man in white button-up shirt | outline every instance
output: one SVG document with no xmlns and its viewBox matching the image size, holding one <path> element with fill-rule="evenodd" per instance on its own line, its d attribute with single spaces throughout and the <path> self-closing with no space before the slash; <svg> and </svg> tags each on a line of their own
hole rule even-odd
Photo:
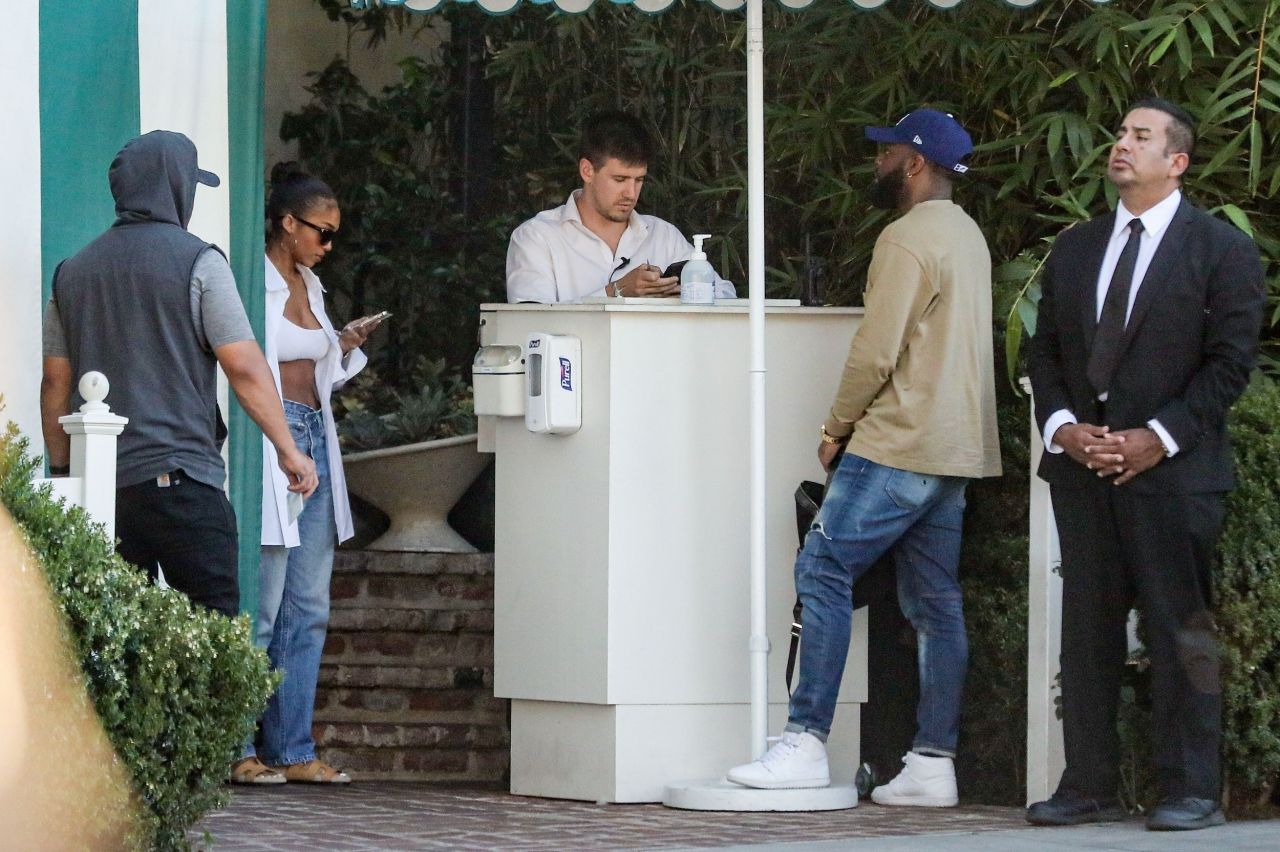
<svg viewBox="0 0 1280 852">
<path fill-rule="evenodd" d="M 590 117 L 584 125 L 578 162 L 582 188 L 574 191 L 563 205 L 541 213 L 520 225 L 510 239 L 506 269 L 508 302 L 576 302 L 588 297 L 615 296 L 663 297 L 679 295 L 678 275 L 663 275 L 671 264 L 688 259 L 694 248 L 675 226 L 656 217 L 635 212 L 653 150 L 651 138 L 641 122 L 624 112 L 607 112 Z M 736 297 L 732 283 L 716 276 L 716 298 Z"/>
</svg>

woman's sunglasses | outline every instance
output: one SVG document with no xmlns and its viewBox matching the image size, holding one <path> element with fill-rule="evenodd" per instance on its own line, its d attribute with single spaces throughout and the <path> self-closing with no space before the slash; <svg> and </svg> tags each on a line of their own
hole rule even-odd
<svg viewBox="0 0 1280 852">
<path fill-rule="evenodd" d="M 318 233 L 321 245 L 331 245 L 338 232 L 336 230 L 323 227 L 310 222 L 294 214 L 294 219 L 302 224 L 314 229 Z"/>
</svg>

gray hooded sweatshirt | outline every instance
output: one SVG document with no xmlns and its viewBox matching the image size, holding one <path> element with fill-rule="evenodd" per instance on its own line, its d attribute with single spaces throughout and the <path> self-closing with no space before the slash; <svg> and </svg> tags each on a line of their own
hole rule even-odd
<svg viewBox="0 0 1280 852">
<path fill-rule="evenodd" d="M 180 468 L 197 481 L 221 489 L 226 471 L 216 442 L 216 358 L 201 343 L 191 315 L 190 282 L 196 259 L 210 245 L 187 231 L 198 182 L 217 181 L 198 169 L 196 147 L 185 135 L 168 131 L 153 131 L 130 141 L 119 151 L 108 172 L 117 215 L 116 223 L 77 254 L 63 262 L 54 275 L 54 291 L 74 376 L 98 369 L 111 383 L 110 401 L 113 411 L 130 419 L 118 442 L 117 487 L 132 485 Z"/>
</svg>

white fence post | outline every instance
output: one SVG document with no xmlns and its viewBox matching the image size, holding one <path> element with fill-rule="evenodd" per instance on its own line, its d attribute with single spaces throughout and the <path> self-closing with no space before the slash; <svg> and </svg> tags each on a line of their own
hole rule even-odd
<svg viewBox="0 0 1280 852">
<path fill-rule="evenodd" d="M 115 493 L 116 489 L 117 439 L 128 422 L 127 418 L 111 413 L 108 405 L 103 402 L 109 390 L 109 383 L 101 372 L 90 371 L 81 378 L 78 389 L 85 402 L 77 413 L 60 417 L 59 421 L 70 438 L 71 449 L 70 472 L 72 478 L 81 480 L 80 499 L 76 501 L 96 521 L 104 524 L 109 540 L 114 541 Z"/>
<path fill-rule="evenodd" d="M 1048 485 L 1035 474 L 1043 451 L 1043 443 L 1032 411 L 1031 428 L 1028 618 L 1027 804 L 1049 798 L 1056 788 L 1065 765 L 1062 726 L 1057 714 L 1055 700 L 1061 692 L 1058 684 L 1061 625 L 1061 578 L 1058 570 L 1061 560 L 1057 531 Z M 1025 376 L 1019 383 L 1030 398 L 1032 386 Z"/>
</svg>

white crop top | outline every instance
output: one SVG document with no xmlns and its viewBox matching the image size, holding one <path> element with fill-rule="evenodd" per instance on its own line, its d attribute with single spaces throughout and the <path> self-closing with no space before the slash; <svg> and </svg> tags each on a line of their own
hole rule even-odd
<svg viewBox="0 0 1280 852">
<path fill-rule="evenodd" d="M 323 329 L 304 329 L 285 318 L 278 325 L 277 347 L 277 361 L 283 363 L 298 360 L 320 361 L 325 355 L 329 345 L 329 339 Z"/>
</svg>

